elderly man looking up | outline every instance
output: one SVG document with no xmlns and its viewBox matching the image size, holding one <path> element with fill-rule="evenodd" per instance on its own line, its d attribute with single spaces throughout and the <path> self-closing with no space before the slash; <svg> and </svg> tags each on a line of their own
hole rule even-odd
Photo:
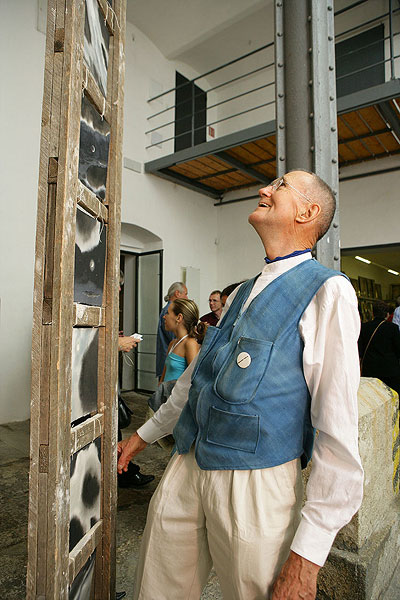
<svg viewBox="0 0 400 600">
<path fill-rule="evenodd" d="M 177 448 L 151 501 L 136 576 L 134 598 L 142 600 L 198 599 L 213 563 L 226 600 L 310 600 L 315 598 L 317 573 L 325 561 L 338 530 L 348 522 L 361 504 L 363 476 L 358 450 L 357 392 L 359 381 L 357 342 L 360 326 L 355 293 L 347 278 L 312 259 L 311 248 L 327 232 L 335 211 L 335 198 L 329 187 L 315 174 L 298 170 L 290 172 L 259 191 L 259 203 L 248 219 L 260 237 L 267 255 L 262 273 L 239 286 L 228 299 L 218 327 L 209 327 L 200 352 L 176 384 L 168 402 L 133 436 L 119 444 L 118 471 L 125 469 L 128 460 L 150 443 L 173 430 Z M 307 501 L 301 511 L 303 497 L 301 471 L 313 453 L 313 464 L 307 487 Z M 320 431 L 314 442 L 315 428 Z"/>
<path fill-rule="evenodd" d="M 211 312 L 208 313 L 200 317 L 200 321 L 205 322 L 211 325 L 216 326 L 220 318 L 222 311 L 221 294 L 220 290 L 215 290 L 210 293 L 209 300 L 209 305 Z"/>
<path fill-rule="evenodd" d="M 165 329 L 164 318 L 168 310 L 168 307 L 173 300 L 181 298 L 186 299 L 188 298 L 188 291 L 186 285 L 181 282 L 174 282 L 169 288 L 167 293 L 164 297 L 165 305 L 161 311 L 158 324 L 156 346 L 156 375 L 159 379 L 163 372 L 165 361 L 167 354 L 168 347 L 174 336 L 173 334 Z"/>
</svg>

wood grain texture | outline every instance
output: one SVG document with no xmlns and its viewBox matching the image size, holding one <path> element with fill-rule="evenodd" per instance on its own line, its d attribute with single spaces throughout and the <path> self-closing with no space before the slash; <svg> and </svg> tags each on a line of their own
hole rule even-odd
<svg viewBox="0 0 400 600">
<path fill-rule="evenodd" d="M 95 194 L 79 181 L 78 182 L 78 186 L 77 203 L 93 216 L 99 219 L 105 223 L 108 223 L 108 210 L 106 206 L 97 198 Z"/>
<path fill-rule="evenodd" d="M 103 414 L 96 414 L 71 430 L 71 444 L 70 451 L 71 455 L 78 451 L 91 442 L 92 442 L 103 434 L 104 426 L 104 419 Z"/>
<path fill-rule="evenodd" d="M 126 1 L 115 0 L 113 11 L 104 0 L 98 0 L 111 35 L 111 45 L 107 97 L 103 98 L 93 78 L 83 63 L 83 31 L 85 19 L 85 0 L 50 0 L 48 4 L 48 26 L 47 31 L 39 177 L 36 247 L 32 355 L 32 400 L 27 599 L 68 600 L 70 583 L 96 548 L 96 597 L 104 600 L 115 596 L 115 539 L 117 412 L 116 405 L 120 204 L 121 191 L 125 17 Z M 101 435 L 102 439 L 102 521 L 98 522 L 69 554 L 69 490 L 70 456 Z M 108 223 L 105 294 L 102 307 L 78 305 L 73 303 L 76 211 L 78 203 L 92 215 Z M 106 206 L 78 181 L 79 146 L 82 88 L 87 81 L 86 93 L 111 125 L 110 158 L 107 187 Z M 72 331 L 74 325 L 99 328 L 98 413 L 77 427 L 70 428 Z"/>
<path fill-rule="evenodd" d="M 73 312 L 73 326 L 99 327 L 103 327 L 105 324 L 105 312 L 103 307 L 91 306 L 84 305 L 82 304 L 74 303 Z"/>
<path fill-rule="evenodd" d="M 86 533 L 73 549 L 69 555 L 69 563 L 68 576 L 69 584 L 72 583 L 76 576 L 95 550 L 101 540 L 103 524 L 102 520 L 100 520 Z"/>
<path fill-rule="evenodd" d="M 104 97 L 92 74 L 85 64 L 83 64 L 82 69 L 82 89 L 84 92 L 90 99 L 93 104 L 96 108 L 100 115 L 103 115 L 104 119 L 110 124 L 111 118 L 111 110 L 110 103 Z"/>
<path fill-rule="evenodd" d="M 117 350 L 119 309 L 118 305 L 120 242 L 122 151 L 123 119 L 123 97 L 125 66 L 125 28 L 126 0 L 115 0 L 113 6 L 119 27 L 115 27 L 114 36 L 110 38 L 110 49 L 109 78 L 111 73 L 112 91 L 110 101 L 112 108 L 111 129 L 106 203 L 109 207 L 109 214 L 107 260 L 105 294 L 106 304 L 105 354 L 107 358 L 105 367 L 104 388 L 104 432 L 102 449 L 103 457 L 102 463 L 103 515 L 103 545 L 102 566 L 97 560 L 95 579 L 95 599 L 106 600 L 115 596 L 115 523 L 117 496 L 116 476 L 117 450 L 117 404 L 116 399 L 118 364 L 118 354 Z M 100 567 L 102 572 L 102 587 L 99 583 Z"/>
<path fill-rule="evenodd" d="M 28 600 L 32 600 L 41 593 L 37 584 L 38 576 L 43 573 L 38 566 L 42 558 L 38 545 L 38 530 L 43 524 L 41 519 L 42 515 L 40 509 L 43 505 L 43 486 L 39 486 L 44 477 L 39 475 L 39 454 L 41 430 L 41 421 L 40 417 L 41 405 L 42 339 L 42 321 L 44 270 L 46 235 L 47 208 L 49 149 L 51 114 L 51 93 L 53 82 L 53 57 L 55 22 L 55 0 L 49 0 L 48 5 L 46 45 L 45 50 L 44 85 L 42 111 L 42 123 L 40 148 L 37 220 L 36 229 L 34 284 L 33 296 L 34 300 L 32 334 L 32 365 L 31 388 L 31 418 L 30 459 L 28 521 L 28 560 L 26 584 L 26 596 Z"/>
</svg>

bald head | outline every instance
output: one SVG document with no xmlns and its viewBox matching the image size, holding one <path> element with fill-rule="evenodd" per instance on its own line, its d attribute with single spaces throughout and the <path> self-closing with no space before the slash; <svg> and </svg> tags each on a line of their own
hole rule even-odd
<svg viewBox="0 0 400 600">
<path fill-rule="evenodd" d="M 296 169 L 288 173 L 295 175 L 297 181 L 301 182 L 301 191 L 313 202 L 319 205 L 321 210 L 315 222 L 315 232 L 316 238 L 315 242 L 320 240 L 327 232 L 333 219 L 336 208 L 336 202 L 334 194 L 332 190 L 319 176 L 312 172 L 300 169 Z"/>
</svg>

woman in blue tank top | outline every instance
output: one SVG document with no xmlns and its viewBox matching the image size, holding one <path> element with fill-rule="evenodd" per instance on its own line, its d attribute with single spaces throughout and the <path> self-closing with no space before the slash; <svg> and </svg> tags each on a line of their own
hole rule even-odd
<svg viewBox="0 0 400 600">
<path fill-rule="evenodd" d="M 163 373 L 159 382 L 174 380 L 179 378 L 197 354 L 199 351 L 200 347 L 197 341 L 197 332 L 196 327 L 199 320 L 199 311 L 197 305 L 193 300 L 183 299 L 176 299 L 168 306 L 168 311 L 164 317 L 165 329 L 173 333 L 175 337 L 169 345 Z"/>
</svg>

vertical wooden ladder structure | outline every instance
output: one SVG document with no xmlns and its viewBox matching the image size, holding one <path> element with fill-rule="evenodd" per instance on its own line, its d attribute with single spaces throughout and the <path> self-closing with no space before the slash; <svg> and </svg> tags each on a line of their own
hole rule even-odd
<svg viewBox="0 0 400 600">
<path fill-rule="evenodd" d="M 42 119 L 36 244 L 32 357 L 31 444 L 28 549 L 27 599 L 63 600 L 69 598 L 115 599 L 115 540 L 117 409 L 116 405 L 121 172 L 125 25 L 126 0 L 48 0 L 48 15 Z M 75 506 L 77 496 L 82 500 L 81 506 Z M 97 255 L 90 259 L 92 249 Z"/>
</svg>

